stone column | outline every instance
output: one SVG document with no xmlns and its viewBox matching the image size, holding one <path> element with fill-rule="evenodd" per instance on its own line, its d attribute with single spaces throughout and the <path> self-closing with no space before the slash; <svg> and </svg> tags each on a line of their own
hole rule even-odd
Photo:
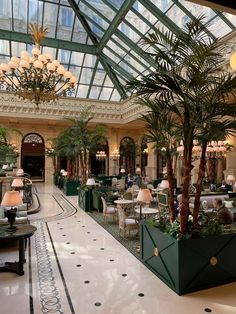
<svg viewBox="0 0 236 314">
<path fill-rule="evenodd" d="M 148 179 L 152 180 L 156 179 L 157 165 L 157 155 L 155 151 L 155 143 L 149 143 L 147 144 L 148 148 L 148 154 L 146 170 L 146 175 L 150 178 Z"/>
</svg>

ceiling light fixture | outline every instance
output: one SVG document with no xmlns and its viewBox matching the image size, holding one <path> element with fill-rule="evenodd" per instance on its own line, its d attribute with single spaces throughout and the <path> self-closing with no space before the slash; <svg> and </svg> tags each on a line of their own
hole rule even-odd
<svg viewBox="0 0 236 314">
<path fill-rule="evenodd" d="M 34 40 L 35 46 L 32 50 L 32 56 L 26 51 L 21 51 L 21 57 L 12 57 L 8 64 L 4 63 L 0 64 L 0 87 L 5 90 L 16 94 L 21 98 L 29 100 L 33 102 L 38 106 L 41 102 L 48 102 L 57 100 L 59 96 L 71 95 L 75 88 L 76 78 L 71 72 L 66 70 L 60 63 L 59 60 L 52 60 L 52 57 L 50 53 L 41 54 L 40 49 L 40 45 L 45 36 L 48 32 L 47 28 L 38 27 L 37 24 L 29 23 L 29 31 L 32 38 Z"/>
</svg>

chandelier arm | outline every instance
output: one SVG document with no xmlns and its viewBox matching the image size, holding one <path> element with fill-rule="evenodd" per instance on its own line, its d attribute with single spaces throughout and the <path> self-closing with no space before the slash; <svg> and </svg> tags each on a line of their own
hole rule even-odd
<svg viewBox="0 0 236 314">
<path fill-rule="evenodd" d="M 19 83 L 21 83 L 21 81 L 19 79 L 18 75 L 16 75 L 15 70 L 13 73 L 15 78 L 16 78 Z M 16 85 L 16 87 L 17 87 L 17 86 Z"/>
<path fill-rule="evenodd" d="M 12 85 L 14 85 L 15 88 L 17 88 L 17 87 L 14 82 L 10 75 L 6 74 L 4 75 L 8 78 L 7 79 L 11 81 Z M 8 86 L 9 86 L 9 85 L 5 79 L 4 77 L 4 80 Z"/>
<path fill-rule="evenodd" d="M 68 82 L 66 81 L 59 89 L 54 92 L 58 93 Z M 55 86 L 56 88 L 56 85 Z"/>
</svg>

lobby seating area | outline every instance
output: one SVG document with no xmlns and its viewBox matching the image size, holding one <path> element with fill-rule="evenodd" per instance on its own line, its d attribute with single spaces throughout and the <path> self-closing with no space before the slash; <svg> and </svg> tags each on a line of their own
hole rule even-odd
<svg viewBox="0 0 236 314">
<path fill-rule="evenodd" d="M 37 227 L 37 231 L 33 235 L 27 248 L 26 261 L 24 265 L 25 276 L 4 272 L 0 273 L 1 282 L 0 291 L 1 311 L 13 314 L 18 313 L 19 305 L 24 313 L 30 313 L 30 303 L 34 309 L 34 313 L 41 313 L 47 311 L 55 311 L 59 308 L 62 313 L 117 313 L 128 314 L 132 312 L 141 313 L 162 313 L 165 308 L 164 314 L 186 314 L 190 312 L 194 314 L 205 313 L 207 308 L 217 314 L 233 314 L 236 307 L 234 295 L 235 283 L 193 293 L 180 297 L 166 286 L 132 254 L 102 227 L 98 224 L 85 212 L 78 207 L 78 196 L 64 196 L 57 187 L 37 183 L 36 188 L 40 197 L 41 209 L 37 214 L 29 215 L 30 223 Z M 1 262 L 18 259 L 14 247 L 4 248 L 0 246 Z M 52 288 L 50 294 L 45 292 L 48 285 Z M 46 301 L 50 298 L 50 304 Z M 53 278 L 57 278 L 56 282 Z"/>
</svg>

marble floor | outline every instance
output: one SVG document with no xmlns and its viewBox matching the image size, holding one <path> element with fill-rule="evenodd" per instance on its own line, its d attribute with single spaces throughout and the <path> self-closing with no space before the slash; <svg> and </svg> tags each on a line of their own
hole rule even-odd
<svg viewBox="0 0 236 314">
<path fill-rule="evenodd" d="M 27 247 L 26 262 L 24 266 L 25 275 L 21 276 L 11 273 L 0 273 L 0 314 L 16 314 L 62 313 L 91 314 L 95 313 L 110 314 L 174 314 L 198 314 L 202 313 L 229 314 L 236 313 L 235 283 L 181 296 L 177 295 L 164 284 L 138 260 L 88 215 L 77 207 L 77 197 L 64 197 L 56 187 L 46 185 L 42 183 L 37 183 L 36 188 L 41 204 L 40 212 L 30 215 L 31 224 L 37 227 L 36 233 L 30 238 L 30 242 Z M 17 255 L 14 247 L 4 248 L 0 247 L 0 263 L 17 260 Z"/>
</svg>

